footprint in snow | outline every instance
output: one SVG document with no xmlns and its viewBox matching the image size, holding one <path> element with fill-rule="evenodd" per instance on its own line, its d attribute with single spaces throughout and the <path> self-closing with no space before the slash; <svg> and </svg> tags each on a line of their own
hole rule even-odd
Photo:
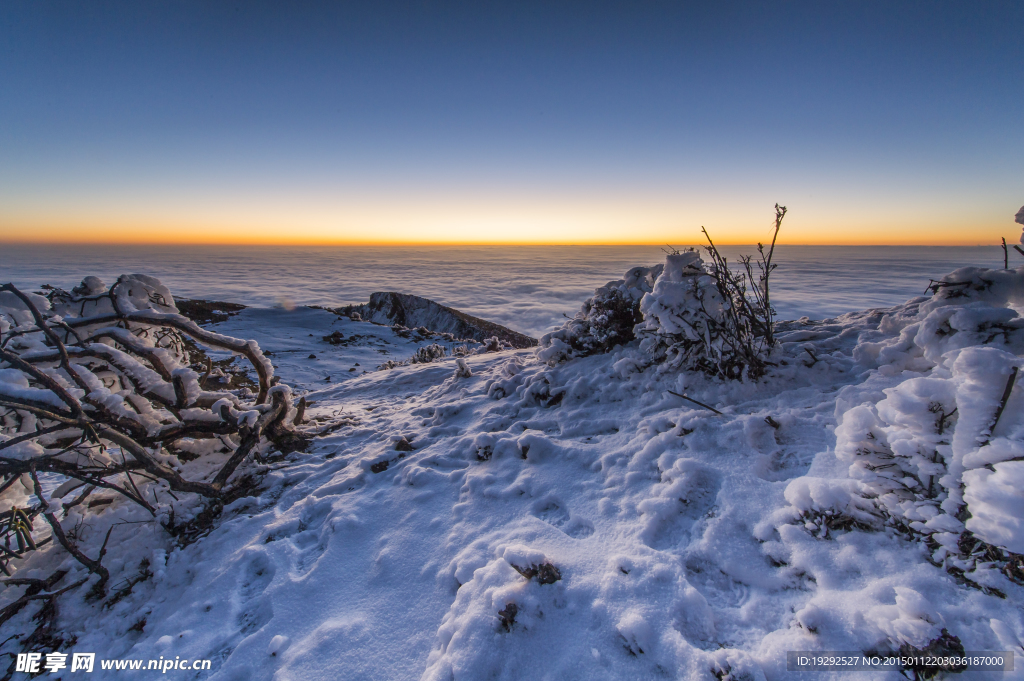
<svg viewBox="0 0 1024 681">
<path fill-rule="evenodd" d="M 326 522 L 332 510 L 332 503 L 327 500 L 316 502 L 308 500 L 300 510 L 298 522 L 275 530 L 265 538 L 265 543 L 287 540 L 297 549 L 294 572 L 301 575 L 312 569 L 326 550 L 330 541 L 331 527 Z"/>
<path fill-rule="evenodd" d="M 259 598 L 274 578 L 275 570 L 269 558 L 261 553 L 249 560 L 242 572 L 238 593 L 241 609 L 236 620 L 240 633 L 249 634 L 262 628 L 273 616 L 273 610 L 269 602 Z"/>
<path fill-rule="evenodd" d="M 550 495 L 535 502 L 531 509 L 533 515 L 554 527 L 569 536 L 576 539 L 582 539 L 594 534 L 594 526 L 590 521 L 576 517 L 572 517 L 562 501 L 554 496 Z"/>
<path fill-rule="evenodd" d="M 691 527 L 713 509 L 720 486 L 720 477 L 716 472 L 700 467 L 693 466 L 660 489 L 658 495 L 642 501 L 636 506 L 643 515 L 644 526 L 640 536 L 645 545 L 658 550 L 663 550 L 682 547 L 689 544 Z"/>
<path fill-rule="evenodd" d="M 243 570 L 238 591 L 240 602 L 245 603 L 261 594 L 271 582 L 275 574 L 275 570 L 269 558 L 265 554 L 261 553 L 250 559 Z"/>
</svg>

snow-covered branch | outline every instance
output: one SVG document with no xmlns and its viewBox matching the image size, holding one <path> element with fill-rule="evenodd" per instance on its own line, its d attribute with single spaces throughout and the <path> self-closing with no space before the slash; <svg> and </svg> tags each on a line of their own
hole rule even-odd
<svg viewBox="0 0 1024 681">
<path fill-rule="evenodd" d="M 216 500 L 232 494 L 231 478 L 250 455 L 257 457 L 271 445 L 288 452 L 301 447 L 303 436 L 292 428 L 294 410 L 287 386 L 273 386 L 273 367 L 255 343 L 207 331 L 178 313 L 170 293 L 158 280 L 142 275 L 123 275 L 109 289 L 92 276 L 70 292 L 57 289 L 46 295 L 27 293 L 10 284 L 0 285 L 0 502 L 8 507 L 9 521 L 0 530 L 0 569 L 9 573 L 12 562 L 34 548 L 32 519 L 42 514 L 58 542 L 105 583 L 101 558 L 87 558 L 61 528 L 59 498 L 84 487 L 81 497 L 63 508 L 64 517 L 94 489 L 109 489 L 146 510 L 151 516 L 174 517 L 162 512 L 160 493 L 176 499 L 175 493 Z M 206 351 L 241 355 L 249 361 L 259 386 L 256 394 L 246 388 L 210 392 L 198 370 L 212 366 Z M 48 498 L 39 483 L 41 474 L 64 482 Z"/>
</svg>

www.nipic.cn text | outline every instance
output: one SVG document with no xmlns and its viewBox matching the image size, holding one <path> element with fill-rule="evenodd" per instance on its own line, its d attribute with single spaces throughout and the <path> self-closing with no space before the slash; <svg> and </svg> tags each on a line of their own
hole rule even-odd
<svg viewBox="0 0 1024 681">
<path fill-rule="evenodd" d="M 17 655 L 15 671 L 34 674 L 45 672 L 53 673 L 66 671 L 93 673 L 97 662 L 95 653 L 54 653 L 22 653 Z M 151 670 L 163 673 L 180 670 L 190 671 L 197 670 L 210 670 L 212 661 L 199 659 L 163 658 L 162 656 L 158 659 L 142 660 L 134 659 L 99 659 L 99 670 Z"/>
</svg>

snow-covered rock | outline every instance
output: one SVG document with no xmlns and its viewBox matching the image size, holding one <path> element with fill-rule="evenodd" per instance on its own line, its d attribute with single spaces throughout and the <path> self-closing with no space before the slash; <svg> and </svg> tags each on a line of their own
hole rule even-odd
<svg viewBox="0 0 1024 681">
<path fill-rule="evenodd" d="M 371 295 L 368 303 L 340 308 L 338 312 L 349 316 L 356 315 L 359 319 L 380 324 L 397 325 L 411 329 L 421 327 L 433 332 L 452 334 L 455 339 L 469 339 L 483 342 L 492 337 L 497 337 L 514 348 L 527 348 L 537 345 L 536 340 L 495 323 L 472 316 L 422 297 L 394 292 L 376 292 Z"/>
</svg>

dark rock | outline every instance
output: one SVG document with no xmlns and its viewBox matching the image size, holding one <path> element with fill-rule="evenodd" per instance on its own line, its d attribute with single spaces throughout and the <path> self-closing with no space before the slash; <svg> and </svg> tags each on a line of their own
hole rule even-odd
<svg viewBox="0 0 1024 681">
<path fill-rule="evenodd" d="M 345 338 L 343 334 L 339 331 L 335 331 L 329 335 L 321 337 L 323 338 L 321 339 L 333 345 L 338 345 L 342 344 Z"/>
<path fill-rule="evenodd" d="M 540 565 L 531 565 L 526 568 L 521 568 L 513 564 L 512 567 L 528 580 L 535 578 L 539 584 L 552 584 L 557 581 L 561 580 L 560 570 L 551 563 L 544 563 Z"/>
<path fill-rule="evenodd" d="M 227 321 L 230 317 L 247 307 L 241 304 L 218 301 L 203 300 L 175 299 L 175 305 L 180 313 L 200 325 L 217 323 Z"/>
<path fill-rule="evenodd" d="M 337 312 L 347 316 L 386 325 L 403 327 L 407 329 L 422 329 L 437 333 L 448 333 L 459 339 L 468 339 L 483 342 L 494 336 L 516 348 L 529 348 L 537 345 L 537 340 L 497 324 L 481 319 L 421 297 L 393 292 L 376 292 L 371 294 L 369 303 L 339 308 Z"/>
<path fill-rule="evenodd" d="M 308 357 L 308 359 L 315 359 L 317 358 L 315 354 L 311 353 Z"/>
<path fill-rule="evenodd" d="M 518 607 L 514 601 L 506 604 L 505 608 L 499 611 L 498 615 L 502 625 L 506 631 L 510 631 L 515 622 L 515 619 L 518 612 Z"/>
<path fill-rule="evenodd" d="M 536 579 L 539 584 L 552 584 L 557 581 L 561 580 L 560 570 L 555 566 L 549 563 L 545 563 L 537 567 Z"/>
<path fill-rule="evenodd" d="M 409 452 L 414 451 L 412 444 L 404 437 L 403 437 L 395 443 L 395 451 L 405 452 Z"/>
<path fill-rule="evenodd" d="M 371 465 L 370 469 L 372 473 L 380 473 L 387 470 L 389 464 L 389 460 L 384 460 Z"/>
</svg>

